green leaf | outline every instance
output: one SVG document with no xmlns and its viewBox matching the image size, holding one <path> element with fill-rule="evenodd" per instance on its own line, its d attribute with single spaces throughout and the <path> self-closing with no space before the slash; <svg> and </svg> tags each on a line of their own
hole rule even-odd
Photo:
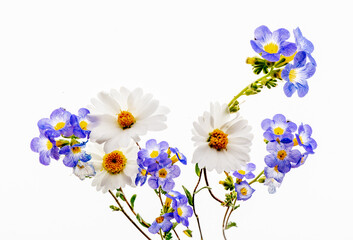
<svg viewBox="0 0 353 240">
<path fill-rule="evenodd" d="M 237 224 L 234 222 L 229 222 L 226 227 L 225 229 L 227 230 L 228 229 L 232 227 L 237 227 Z"/>
<path fill-rule="evenodd" d="M 199 192 L 204 189 L 208 189 L 211 190 L 212 188 L 208 186 L 205 186 L 201 188 L 195 192 L 195 195 Z"/>
<path fill-rule="evenodd" d="M 173 226 L 171 229 L 172 230 L 174 230 L 179 223 L 175 222 L 174 221 Z"/>
<path fill-rule="evenodd" d="M 185 235 L 186 234 L 188 237 L 192 237 L 192 231 L 188 229 L 183 231 Z"/>
<path fill-rule="evenodd" d="M 172 234 L 173 233 L 169 232 L 165 235 L 165 239 L 168 240 L 172 240 Z"/>
<path fill-rule="evenodd" d="M 134 203 L 137 196 L 135 193 L 131 198 L 130 201 L 132 209 L 134 209 Z"/>
<path fill-rule="evenodd" d="M 110 205 L 110 208 L 114 211 L 120 211 L 121 209 L 120 208 L 113 205 Z"/>
<path fill-rule="evenodd" d="M 195 168 L 195 172 L 198 177 L 200 177 L 201 170 L 200 169 L 197 163 L 196 162 Z"/>
<path fill-rule="evenodd" d="M 140 224 L 145 227 L 148 228 L 150 227 L 150 224 L 146 224 L 140 215 L 137 213 L 136 216 L 137 219 Z"/>
<path fill-rule="evenodd" d="M 123 201 L 126 201 L 126 198 L 125 200 L 123 192 L 118 189 L 116 189 L 117 193 L 116 191 L 116 197 L 120 197 Z"/>
<path fill-rule="evenodd" d="M 183 186 L 182 186 L 186 195 L 188 199 L 188 202 L 190 206 L 193 206 L 193 200 L 192 196 L 188 190 Z"/>
<path fill-rule="evenodd" d="M 241 206 L 239 205 L 235 205 L 237 206 L 233 206 L 233 210 L 235 210 Z"/>
</svg>

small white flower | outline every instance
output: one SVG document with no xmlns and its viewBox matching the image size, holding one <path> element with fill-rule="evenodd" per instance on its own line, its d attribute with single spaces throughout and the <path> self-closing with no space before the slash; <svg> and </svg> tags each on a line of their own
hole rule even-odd
<svg viewBox="0 0 353 240">
<path fill-rule="evenodd" d="M 126 147 L 130 142 L 132 138 L 135 141 L 139 141 L 139 136 L 144 135 L 149 131 L 158 131 L 166 128 L 166 115 L 169 111 L 167 108 L 159 106 L 159 102 L 153 98 L 152 94 L 143 94 L 142 89 L 138 88 L 131 92 L 125 88 L 121 88 L 119 92 L 113 89 L 109 93 L 101 92 L 98 95 L 98 99 L 94 98 L 90 100 L 94 106 L 90 106 L 91 114 L 88 116 L 92 123 L 90 130 L 91 130 L 90 138 L 98 143 L 104 143 L 104 150 L 107 152 L 112 152 L 116 147 L 121 146 Z"/>
<path fill-rule="evenodd" d="M 244 120 L 238 113 L 231 115 L 226 104 L 221 106 L 219 103 L 211 104 L 210 112 L 204 112 L 203 116 L 199 117 L 198 122 L 194 122 L 193 136 L 192 139 L 196 147 L 193 157 L 192 162 L 198 164 L 201 169 L 205 167 L 209 171 L 216 170 L 218 174 L 225 170 L 228 172 L 238 170 L 248 162 L 250 161 L 249 155 L 251 143 L 253 136 L 250 132 L 251 128 L 248 124 L 247 120 Z"/>
<path fill-rule="evenodd" d="M 95 175 L 95 170 L 93 166 L 90 162 L 86 162 L 78 161 L 77 165 L 73 168 L 73 172 L 80 180 L 84 180 L 87 177 L 91 177 Z"/>
<path fill-rule="evenodd" d="M 110 152 L 105 152 L 101 145 L 94 144 L 93 146 L 90 146 L 92 159 L 90 160 L 95 168 L 96 174 L 92 182 L 92 186 L 95 186 L 98 191 L 102 190 L 103 194 L 109 190 L 113 190 L 127 186 L 125 185 L 135 186 L 134 181 L 138 172 L 137 157 L 138 148 L 136 144 L 131 140 L 130 143 L 127 147 L 123 147 L 117 148 Z"/>
</svg>

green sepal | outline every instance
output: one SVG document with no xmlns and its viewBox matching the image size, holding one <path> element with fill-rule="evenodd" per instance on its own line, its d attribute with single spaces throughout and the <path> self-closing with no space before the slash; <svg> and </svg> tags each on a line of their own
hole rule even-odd
<svg viewBox="0 0 353 240">
<path fill-rule="evenodd" d="M 190 206 L 193 206 L 193 198 L 189 191 L 183 186 L 182 186 L 186 195 L 188 199 L 188 202 Z"/>
<path fill-rule="evenodd" d="M 232 227 L 237 227 L 237 224 L 234 222 L 229 222 L 226 227 L 225 229 L 227 230 L 228 229 Z"/>
<path fill-rule="evenodd" d="M 111 210 L 112 209 L 114 211 L 120 211 L 121 209 L 119 207 L 112 205 L 109 206 Z"/>
<path fill-rule="evenodd" d="M 165 234 L 165 240 L 172 240 L 173 236 L 172 238 L 172 234 L 173 233 L 169 232 Z"/>
<path fill-rule="evenodd" d="M 126 200 L 122 191 L 118 189 L 116 189 L 117 193 L 116 191 L 116 197 L 118 197 L 122 199 L 123 201 L 127 201 Z"/>
<path fill-rule="evenodd" d="M 192 237 L 192 231 L 189 229 L 187 229 L 182 232 L 189 237 Z"/>
</svg>

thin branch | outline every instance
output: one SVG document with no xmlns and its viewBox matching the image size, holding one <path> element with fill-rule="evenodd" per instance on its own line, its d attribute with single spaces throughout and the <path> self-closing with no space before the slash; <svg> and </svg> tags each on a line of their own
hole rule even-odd
<svg viewBox="0 0 353 240">
<path fill-rule="evenodd" d="M 203 240 L 202 231 L 201 232 L 201 227 L 198 215 L 196 212 L 195 201 L 195 194 L 199 185 L 202 175 L 203 169 L 200 170 L 200 175 L 197 183 L 193 192 L 192 202 L 193 204 L 193 210 L 195 217 L 196 217 L 199 230 L 200 236 L 201 239 L 199 240 Z"/>
<path fill-rule="evenodd" d="M 258 180 L 262 175 L 263 173 L 264 175 L 264 169 L 256 178 L 249 183 L 249 185 L 250 185 Z"/>
<path fill-rule="evenodd" d="M 227 240 L 225 233 L 225 222 L 227 217 L 227 213 L 228 213 L 230 207 L 228 206 L 223 219 L 222 227 L 222 231 L 224 239 Z"/>
<path fill-rule="evenodd" d="M 206 186 L 207 186 L 209 187 L 208 190 L 210 194 L 212 197 L 213 198 L 217 201 L 222 204 L 224 204 L 224 202 L 219 199 L 213 194 L 209 186 L 207 175 L 206 171 L 207 172 L 205 168 L 203 168 L 205 181 L 206 182 Z"/>
</svg>

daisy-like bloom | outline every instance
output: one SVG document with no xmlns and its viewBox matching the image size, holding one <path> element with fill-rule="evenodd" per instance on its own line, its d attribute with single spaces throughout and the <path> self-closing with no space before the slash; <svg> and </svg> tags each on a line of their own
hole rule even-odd
<svg viewBox="0 0 353 240">
<path fill-rule="evenodd" d="M 51 138 L 59 137 L 61 135 L 67 136 L 67 137 L 72 135 L 72 128 L 70 124 L 70 121 L 71 113 L 62 108 L 60 108 L 55 110 L 51 113 L 50 118 L 44 118 L 38 121 L 38 126 L 41 132 L 42 133 L 48 137 Z"/>
<path fill-rule="evenodd" d="M 87 154 L 83 149 L 86 145 L 86 142 L 82 142 L 84 143 L 78 143 L 71 146 L 69 145 L 67 145 L 61 148 L 59 152 L 60 154 L 64 154 L 65 156 L 63 160 L 64 165 L 68 167 L 75 167 L 79 161 L 86 162 L 90 160 L 91 160 L 91 155 Z"/>
<path fill-rule="evenodd" d="M 300 51 L 304 51 L 307 55 L 311 63 L 315 66 L 317 66 L 315 59 L 311 55 L 314 50 L 314 46 L 312 42 L 307 39 L 303 36 L 301 31 L 298 26 L 298 28 L 294 29 L 293 33 L 294 33 L 295 40 L 297 47 L 298 52 Z"/>
<path fill-rule="evenodd" d="M 163 215 L 158 217 L 157 217 L 148 229 L 149 232 L 153 234 L 154 234 L 158 233 L 161 228 L 163 232 L 167 232 L 170 231 L 173 226 L 173 222 L 172 224 L 170 220 L 173 219 L 173 213 L 167 213 Z"/>
<path fill-rule="evenodd" d="M 287 64 L 280 74 L 283 80 L 287 81 L 284 86 L 283 89 L 287 97 L 291 97 L 295 91 L 298 91 L 298 97 L 304 97 L 308 93 L 309 89 L 308 85 L 307 80 L 315 74 L 316 68 L 313 63 L 306 63 L 306 58 L 307 54 L 302 50 L 295 55 L 294 59 L 293 64 Z"/>
<path fill-rule="evenodd" d="M 171 153 L 175 154 L 171 156 L 171 161 L 172 159 L 173 164 L 179 161 L 183 164 L 186 165 L 187 163 L 187 158 L 177 149 L 179 148 L 169 148 L 170 153 L 168 152 L 169 154 L 173 154 Z"/>
<path fill-rule="evenodd" d="M 280 183 L 282 182 L 285 175 L 285 174 L 278 171 L 278 166 L 276 166 L 272 168 L 266 167 L 264 169 L 264 174 L 266 177 L 267 178 L 272 178 L 276 180 L 276 181 Z"/>
<path fill-rule="evenodd" d="M 272 153 L 266 156 L 265 157 L 265 162 L 267 166 L 273 168 L 277 166 L 277 170 L 282 173 L 286 173 L 290 171 L 292 163 L 297 163 L 301 157 L 302 156 L 299 150 L 296 149 L 292 150 L 293 144 L 285 144 L 274 142 L 269 142 L 267 145 L 267 151 Z"/>
<path fill-rule="evenodd" d="M 56 143 L 54 140 L 50 140 L 43 135 L 41 133 L 40 136 L 32 139 L 30 146 L 32 151 L 39 153 L 39 160 L 41 164 L 45 165 L 49 165 L 52 158 L 56 160 L 58 160 L 60 155 L 59 154 L 59 149 L 56 145 Z"/>
<path fill-rule="evenodd" d="M 280 187 L 281 183 L 277 182 L 274 178 L 266 178 L 264 184 L 264 185 L 268 186 L 268 191 L 270 194 L 274 194 L 276 191 L 276 189 Z"/>
<path fill-rule="evenodd" d="M 73 167 L 73 172 L 80 180 L 84 180 L 87 177 L 92 177 L 96 174 L 95 170 L 93 166 L 90 162 L 86 162 L 78 161 L 78 162 L 74 168 Z"/>
<path fill-rule="evenodd" d="M 138 148 L 135 143 L 131 142 L 127 147 L 123 147 L 117 148 L 110 152 L 106 152 L 102 149 L 101 145 L 93 145 L 91 151 L 92 160 L 91 161 L 94 167 L 97 174 L 95 176 L 92 182 L 92 186 L 95 186 L 98 191 L 102 190 L 103 194 L 109 190 L 113 190 L 125 187 L 127 185 L 134 186 L 134 182 L 138 171 L 138 166 L 136 162 L 137 156 Z"/>
<path fill-rule="evenodd" d="M 241 180 L 245 177 L 247 179 L 251 179 L 255 177 L 255 175 L 251 172 L 254 171 L 256 169 L 256 165 L 252 163 L 248 163 L 245 167 L 244 169 L 238 170 L 233 173 L 233 175 L 237 178 Z"/>
<path fill-rule="evenodd" d="M 235 184 L 235 190 L 237 193 L 237 200 L 242 200 L 244 201 L 249 199 L 252 195 L 255 190 L 256 189 L 251 188 L 251 186 L 246 182 L 248 181 L 243 181 L 238 184 Z"/>
<path fill-rule="evenodd" d="M 311 139 L 312 129 L 308 124 L 302 125 L 304 124 L 301 124 L 298 129 L 298 134 L 296 134 L 296 137 L 293 142 L 294 142 L 294 146 L 299 145 L 303 147 L 308 153 L 314 153 L 313 150 L 317 148 L 317 144 L 315 140 L 312 137 Z"/>
<path fill-rule="evenodd" d="M 80 138 L 88 138 L 91 131 L 89 129 L 88 131 L 89 125 L 89 121 L 87 117 L 89 113 L 90 113 L 88 109 L 84 108 L 80 108 L 78 112 L 78 115 L 71 114 L 70 123 L 73 127 L 73 135 Z"/>
<path fill-rule="evenodd" d="M 135 141 L 139 141 L 139 136 L 144 135 L 149 131 L 156 131 L 166 129 L 166 115 L 169 109 L 159 106 L 159 102 L 153 98 L 152 94 L 144 94 L 141 88 L 136 89 L 131 92 L 125 88 L 121 88 L 119 92 L 113 89 L 109 93 L 101 92 L 98 95 L 98 99 L 94 98 L 91 101 L 93 105 L 92 107 L 91 113 L 88 117 L 92 124 L 90 138 L 98 143 L 104 143 L 104 150 L 107 152 L 112 152 L 119 146 L 126 147 L 130 142 L 132 138 Z"/>
<path fill-rule="evenodd" d="M 288 57 L 292 55 L 296 52 L 297 48 L 296 44 L 285 41 L 290 38 L 290 34 L 288 30 L 282 28 L 277 30 L 272 33 L 266 26 L 259 26 L 255 31 L 255 40 L 250 41 L 252 47 L 254 51 L 260 54 L 265 59 L 271 62 L 276 62 L 280 60 L 281 55 Z"/>
<path fill-rule="evenodd" d="M 239 169 L 251 160 L 250 159 L 249 155 L 251 143 L 253 136 L 250 132 L 251 128 L 248 124 L 247 120 L 244 120 L 237 112 L 232 118 L 227 105 L 225 104 L 221 106 L 218 102 L 214 104 L 211 104 L 211 108 L 210 112 L 204 112 L 203 116 L 199 117 L 198 122 L 194 122 L 193 136 L 192 139 L 196 148 L 193 157 L 192 162 L 199 165 L 200 169 L 205 167 L 209 171 L 216 170 L 218 174 L 224 171 L 230 172 Z"/>
<path fill-rule="evenodd" d="M 182 224 L 187 227 L 189 226 L 189 223 L 188 218 L 190 218 L 193 214 L 193 209 L 189 206 L 188 205 L 188 201 L 186 197 L 184 198 L 182 198 L 178 201 L 173 201 L 174 217 L 177 222 Z"/>
<path fill-rule="evenodd" d="M 175 165 L 168 165 L 168 166 L 161 168 L 156 171 L 152 173 L 151 172 L 152 176 L 148 179 L 148 183 L 151 188 L 156 189 L 157 189 L 160 185 L 163 190 L 167 192 L 171 191 L 174 187 L 175 183 L 173 179 L 174 178 L 178 177 L 180 174 L 180 170 L 179 166 Z"/>
<path fill-rule="evenodd" d="M 281 114 L 277 114 L 272 118 L 274 119 L 266 119 L 262 121 L 261 125 L 262 129 L 266 132 L 263 135 L 265 139 L 271 142 L 272 141 L 280 141 L 286 143 L 293 141 L 294 135 L 291 133 L 297 130 L 297 126 L 294 122 L 287 121 L 285 116 Z"/>
</svg>

